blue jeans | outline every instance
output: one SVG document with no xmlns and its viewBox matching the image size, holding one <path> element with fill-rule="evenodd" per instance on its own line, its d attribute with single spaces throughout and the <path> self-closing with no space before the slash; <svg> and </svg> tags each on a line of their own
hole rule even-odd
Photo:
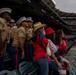
<svg viewBox="0 0 76 75">
<path fill-rule="evenodd" d="M 8 51 L 9 54 L 11 58 L 12 62 L 13 69 L 16 69 L 16 48 L 14 46 L 10 46 L 9 50 Z M 21 51 L 19 47 L 18 50 L 18 64 L 21 63 L 22 59 L 21 61 Z"/>
<path fill-rule="evenodd" d="M 5 66 L 3 62 L 3 57 L 0 57 L 0 71 L 4 70 L 5 68 Z"/>
<path fill-rule="evenodd" d="M 32 44 L 29 44 L 28 47 L 28 51 L 29 61 L 33 61 L 33 53 L 34 49 Z"/>
<path fill-rule="evenodd" d="M 49 65 L 50 69 L 50 73 L 51 72 L 53 71 L 52 75 L 59 75 L 58 68 L 58 67 L 55 62 L 56 61 L 51 61 Z"/>
<path fill-rule="evenodd" d="M 48 75 L 49 73 L 49 69 L 48 62 L 46 58 L 40 58 L 35 62 L 37 63 L 39 67 L 38 71 L 38 75 Z"/>
</svg>

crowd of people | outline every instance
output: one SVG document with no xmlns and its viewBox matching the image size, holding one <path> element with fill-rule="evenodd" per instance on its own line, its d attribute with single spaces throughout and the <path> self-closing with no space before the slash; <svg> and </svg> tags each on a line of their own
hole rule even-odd
<svg viewBox="0 0 76 75">
<path fill-rule="evenodd" d="M 47 27 L 47 25 L 40 22 L 36 22 L 34 25 L 33 22 L 32 17 L 28 17 L 22 16 L 16 23 L 15 20 L 11 18 L 11 11 L 13 11 L 9 8 L 1 8 L 0 11 L 0 71 L 4 70 L 5 68 L 6 70 L 6 67 L 3 61 L 4 56 L 7 52 L 11 58 L 11 60 L 10 64 L 12 64 L 11 67 L 12 65 L 12 70 L 17 69 L 18 69 L 19 64 L 23 61 L 29 61 L 27 62 L 35 61 L 33 62 L 37 63 L 38 67 L 38 75 L 49 75 L 47 74 L 54 75 L 59 75 L 59 71 L 57 70 L 64 69 L 65 69 L 67 73 L 67 75 L 69 75 L 69 71 L 68 71 L 67 67 L 69 64 L 69 63 L 65 56 L 65 53 L 67 49 L 68 45 L 68 41 L 65 37 L 65 35 L 62 29 L 60 29 L 56 31 L 54 31 L 51 27 Z M 46 47 L 49 42 L 49 47 L 51 51 L 51 56 L 48 56 L 46 53 Z M 63 63 L 65 64 L 62 64 Z"/>
<path fill-rule="evenodd" d="M 76 20 L 64 20 L 65 22 L 71 25 L 76 25 Z"/>
</svg>

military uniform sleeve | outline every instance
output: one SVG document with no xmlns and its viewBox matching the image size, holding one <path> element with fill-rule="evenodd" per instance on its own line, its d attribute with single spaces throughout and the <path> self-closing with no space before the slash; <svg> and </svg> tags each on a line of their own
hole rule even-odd
<svg viewBox="0 0 76 75">
<path fill-rule="evenodd" d="M 1 17 L 0 19 L 0 54 L 1 52 L 1 51 L 3 48 L 2 36 L 1 37 L 2 33 L 2 26 Z"/>
<path fill-rule="evenodd" d="M 0 30 L 3 30 L 5 27 L 6 21 L 4 19 L 0 18 Z"/>
<path fill-rule="evenodd" d="M 25 35 L 25 31 L 21 29 L 19 30 L 18 31 L 18 37 L 22 37 L 25 38 L 26 36 Z"/>
<path fill-rule="evenodd" d="M 27 34 L 26 39 L 29 40 L 33 37 L 32 29 L 29 29 L 27 32 Z"/>
<path fill-rule="evenodd" d="M 0 30 L 2 30 L 2 24 L 0 20 Z"/>
</svg>

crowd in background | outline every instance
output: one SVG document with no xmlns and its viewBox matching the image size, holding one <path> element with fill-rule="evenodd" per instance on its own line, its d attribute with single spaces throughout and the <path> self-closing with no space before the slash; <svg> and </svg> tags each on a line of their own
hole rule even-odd
<svg viewBox="0 0 76 75">
<path fill-rule="evenodd" d="M 33 22 L 32 17 L 26 17 L 23 15 L 16 23 L 14 19 L 12 19 L 11 15 L 12 10 L 9 8 L 1 8 L 0 11 L 0 71 L 6 69 L 6 65 L 4 64 L 3 59 L 5 54 L 8 53 L 11 58 L 11 62 L 10 63 L 12 67 L 11 68 L 12 70 L 17 69 L 18 69 L 19 64 L 23 61 L 27 61 L 29 62 L 33 61 L 36 62 L 39 68 L 38 71 L 38 75 L 49 75 L 47 74 L 54 75 L 59 75 L 59 74 L 58 70 L 61 69 L 66 69 L 67 73 L 67 75 L 69 75 L 69 71 L 68 71 L 67 67 L 69 64 L 69 63 L 65 56 L 65 53 L 67 49 L 68 45 L 68 41 L 65 37 L 65 35 L 62 29 L 60 29 L 55 32 L 51 27 L 47 27 L 47 25 L 45 24 L 40 23 L 42 22 L 36 22 L 34 25 Z M 49 46 L 51 51 L 51 56 L 48 56 L 46 53 L 46 47 L 49 42 Z M 65 64 L 62 64 L 63 63 Z"/>
<path fill-rule="evenodd" d="M 71 25 L 76 25 L 76 20 L 64 20 L 65 22 Z"/>
</svg>

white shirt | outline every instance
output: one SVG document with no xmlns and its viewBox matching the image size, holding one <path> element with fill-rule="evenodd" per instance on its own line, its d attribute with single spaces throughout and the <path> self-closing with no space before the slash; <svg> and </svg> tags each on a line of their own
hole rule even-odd
<svg viewBox="0 0 76 75">
<path fill-rule="evenodd" d="M 54 52 L 55 53 L 58 49 L 58 47 L 49 39 L 48 39 L 52 48 L 52 49 Z"/>
</svg>

